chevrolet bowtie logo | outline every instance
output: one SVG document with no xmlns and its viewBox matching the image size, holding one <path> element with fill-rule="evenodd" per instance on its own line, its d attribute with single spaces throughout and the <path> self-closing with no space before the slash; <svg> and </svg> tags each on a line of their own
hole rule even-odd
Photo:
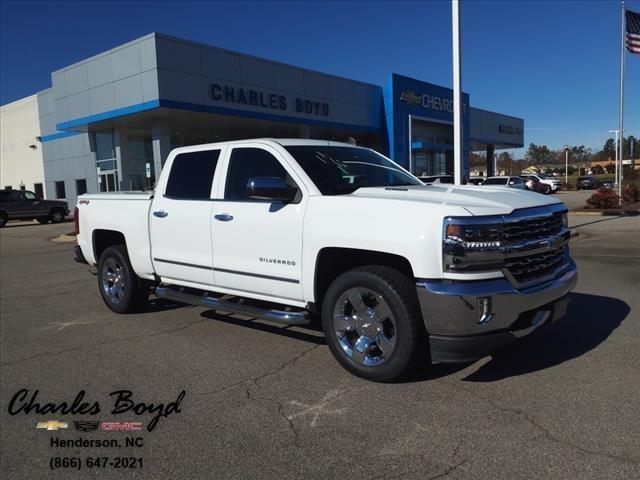
<svg viewBox="0 0 640 480">
<path fill-rule="evenodd" d="M 38 422 L 37 424 L 37 428 L 40 429 L 44 429 L 52 431 L 56 431 L 60 429 L 64 429 L 68 428 L 68 424 L 64 422 L 59 422 L 55 420 L 48 420 L 50 421 L 42 422 Z"/>
</svg>

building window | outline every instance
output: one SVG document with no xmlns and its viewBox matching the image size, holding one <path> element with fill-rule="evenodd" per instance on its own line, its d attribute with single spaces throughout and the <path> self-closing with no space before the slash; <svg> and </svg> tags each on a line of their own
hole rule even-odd
<svg viewBox="0 0 640 480">
<path fill-rule="evenodd" d="M 115 151 L 113 130 L 107 130 L 94 133 L 95 144 L 97 160 L 107 160 L 116 158 Z"/>
<path fill-rule="evenodd" d="M 10 185 L 5 185 L 4 189 L 7 190 L 12 190 L 12 186 Z"/>
<path fill-rule="evenodd" d="M 175 199 L 194 200 L 209 200 L 211 195 L 211 191 L 214 174 L 220 152 L 220 150 L 208 150 L 204 151 L 179 154 L 174 159 L 164 196 Z"/>
<path fill-rule="evenodd" d="M 20 185 L 20 189 L 21 191 L 25 191 L 26 190 L 26 186 L 24 185 Z"/>
<path fill-rule="evenodd" d="M 63 181 L 56 181 L 55 184 L 56 194 L 56 198 L 59 199 L 66 199 L 65 182 Z"/>
<path fill-rule="evenodd" d="M 35 183 L 34 186 L 34 191 L 40 198 L 44 198 L 43 188 L 43 184 L 41 183 Z"/>
<path fill-rule="evenodd" d="M 114 171 L 117 169 L 117 165 L 115 148 L 113 130 L 106 130 L 93 133 L 94 143 L 96 155 L 96 165 L 99 171 L 103 172 Z"/>
<path fill-rule="evenodd" d="M 87 184 L 86 179 L 76 179 L 76 192 L 77 196 L 87 193 Z"/>
</svg>

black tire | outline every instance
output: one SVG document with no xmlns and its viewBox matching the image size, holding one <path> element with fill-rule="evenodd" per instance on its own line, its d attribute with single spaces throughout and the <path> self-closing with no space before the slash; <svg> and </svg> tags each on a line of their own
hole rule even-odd
<svg viewBox="0 0 640 480">
<path fill-rule="evenodd" d="M 64 221 L 65 219 L 65 212 L 63 209 L 55 208 L 50 211 L 49 218 L 49 220 L 53 223 L 60 223 Z"/>
<path fill-rule="evenodd" d="M 50 218 L 48 217 L 39 217 L 36 219 L 39 223 L 43 224 L 47 224 L 50 220 Z"/>
<path fill-rule="evenodd" d="M 98 267 L 98 284 L 101 295 L 108 308 L 114 312 L 122 314 L 135 312 L 143 308 L 147 302 L 150 289 L 150 284 L 136 275 L 130 263 L 125 245 L 117 245 L 104 250 L 99 260 Z"/>
<path fill-rule="evenodd" d="M 350 372 L 365 379 L 381 382 L 391 382 L 401 379 L 420 359 L 425 364 L 428 360 L 426 335 L 414 283 L 404 275 L 396 270 L 385 266 L 368 266 L 352 269 L 342 274 L 333 281 L 327 290 L 322 303 L 321 316 L 323 329 L 327 343 L 332 353 L 341 365 Z M 359 315 L 351 301 L 343 301 L 354 290 L 362 301 L 360 308 L 367 307 L 366 312 L 376 312 L 383 303 L 381 310 L 391 312 L 382 323 L 370 319 L 384 317 L 376 314 Z M 387 357 L 377 341 L 369 342 L 374 334 L 376 340 L 380 332 L 393 339 L 393 347 Z M 347 327 L 339 334 L 334 323 L 334 315 L 337 311 L 339 317 L 349 319 L 355 329 L 347 331 Z M 373 353 L 363 358 L 360 352 L 360 362 L 356 356 L 356 345 L 365 336 L 366 351 Z M 354 341 L 353 348 L 349 354 L 349 344 Z M 372 328 L 376 329 L 372 333 L 362 330 Z M 350 315 L 341 309 L 352 309 Z M 376 364 L 365 364 L 368 362 L 381 362 Z"/>
<path fill-rule="evenodd" d="M 4 212 L 0 212 L 0 228 L 5 227 L 8 221 L 8 217 L 6 213 Z"/>
</svg>

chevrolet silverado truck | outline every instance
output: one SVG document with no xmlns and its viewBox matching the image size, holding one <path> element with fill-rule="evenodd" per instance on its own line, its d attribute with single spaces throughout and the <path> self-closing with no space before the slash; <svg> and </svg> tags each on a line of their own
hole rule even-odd
<svg viewBox="0 0 640 480">
<path fill-rule="evenodd" d="M 106 306 L 116 313 L 130 313 L 142 308 L 151 296 L 290 325 L 304 325 L 319 318 L 328 346 L 339 363 L 352 373 L 374 381 L 395 381 L 417 363 L 470 362 L 565 315 L 569 292 L 577 282 L 577 269 L 569 254 L 566 206 L 557 200 L 531 192 L 511 189 L 440 184 L 426 185 L 397 164 L 373 150 L 342 143 L 310 140 L 256 139 L 178 148 L 170 152 L 154 193 L 104 193 L 80 195 L 75 215 L 77 232 L 76 261 L 96 266 L 99 289 Z"/>
</svg>

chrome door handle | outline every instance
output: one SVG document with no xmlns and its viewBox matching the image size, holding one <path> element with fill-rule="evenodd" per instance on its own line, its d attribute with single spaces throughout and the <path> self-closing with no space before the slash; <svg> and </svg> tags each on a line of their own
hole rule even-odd
<svg viewBox="0 0 640 480">
<path fill-rule="evenodd" d="M 227 222 L 233 220 L 234 217 L 233 216 L 229 214 L 224 213 L 222 214 L 218 214 L 214 215 L 214 218 L 217 220 Z"/>
<path fill-rule="evenodd" d="M 160 218 L 163 218 L 168 216 L 168 212 L 167 212 L 163 210 L 153 211 L 153 215 Z"/>
</svg>

